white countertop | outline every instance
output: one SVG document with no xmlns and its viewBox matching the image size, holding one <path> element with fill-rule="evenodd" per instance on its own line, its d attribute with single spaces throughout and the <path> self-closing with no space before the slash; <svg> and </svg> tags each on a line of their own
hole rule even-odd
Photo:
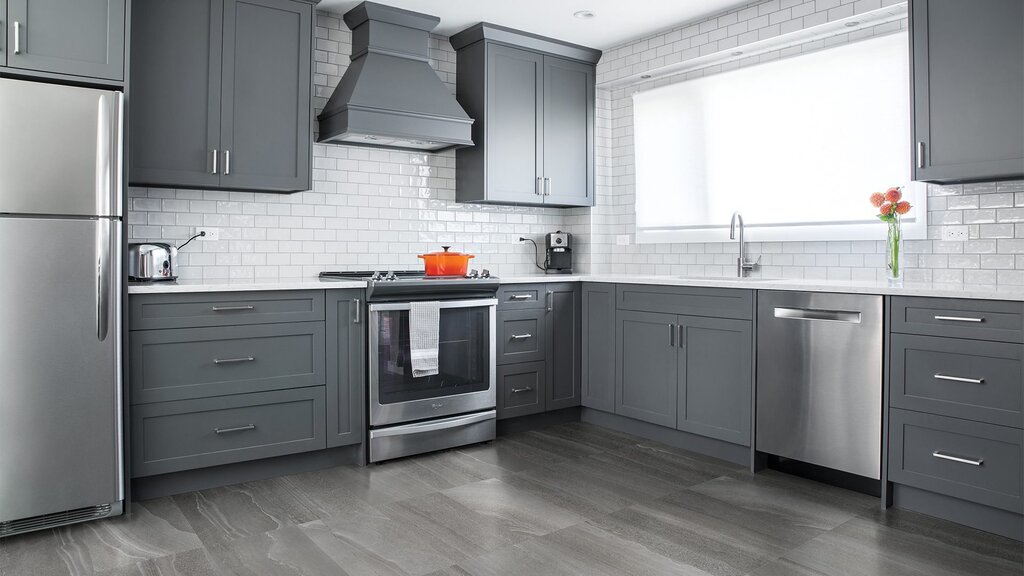
<svg viewBox="0 0 1024 576">
<path fill-rule="evenodd" d="M 598 274 L 556 275 L 537 274 L 499 278 L 502 284 L 553 282 L 593 282 L 756 289 L 936 297 L 1024 301 L 1024 286 L 970 285 L 908 282 L 903 286 L 888 286 L 885 282 L 809 280 L 805 279 L 740 279 L 728 277 L 690 277 Z M 367 283 L 360 281 L 322 281 L 317 278 L 297 278 L 293 279 L 237 280 L 183 280 L 175 282 L 130 283 L 128 289 L 130 294 L 289 290 L 365 288 Z"/>
</svg>

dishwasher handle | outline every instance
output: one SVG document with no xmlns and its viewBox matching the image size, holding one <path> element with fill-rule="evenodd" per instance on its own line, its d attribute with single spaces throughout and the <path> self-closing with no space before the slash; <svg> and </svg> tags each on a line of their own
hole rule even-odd
<svg viewBox="0 0 1024 576">
<path fill-rule="evenodd" d="M 825 321 L 860 324 L 863 315 L 858 311 L 828 310 L 802 308 L 774 307 L 774 315 L 776 318 L 811 321 Z"/>
</svg>

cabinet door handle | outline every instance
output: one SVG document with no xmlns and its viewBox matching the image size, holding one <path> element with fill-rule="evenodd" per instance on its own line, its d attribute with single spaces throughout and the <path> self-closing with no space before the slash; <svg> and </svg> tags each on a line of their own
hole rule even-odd
<svg viewBox="0 0 1024 576">
<path fill-rule="evenodd" d="M 511 335 L 510 339 L 515 340 L 528 339 L 533 337 L 533 335 L 529 333 L 525 333 L 527 334 L 519 334 Z"/>
<path fill-rule="evenodd" d="M 212 306 L 211 309 L 214 312 L 240 311 L 250 310 L 254 310 L 254 305 L 245 305 L 243 306 L 226 306 L 222 307 L 218 306 Z"/>
<path fill-rule="evenodd" d="M 668 324 L 669 330 L 669 346 L 674 348 L 675 342 L 676 326 L 673 324 Z"/>
<path fill-rule="evenodd" d="M 932 453 L 933 457 L 956 462 L 975 466 L 979 466 L 983 464 L 983 458 L 977 458 L 961 457 L 947 454 L 937 450 Z"/>
<path fill-rule="evenodd" d="M 964 322 L 979 323 L 983 322 L 985 318 L 969 317 L 946 316 L 940 315 L 935 315 L 934 320 L 945 321 Z"/>
<path fill-rule="evenodd" d="M 218 175 L 218 159 L 219 153 L 218 149 L 212 149 L 212 167 L 211 174 Z"/>
<path fill-rule="evenodd" d="M 514 388 L 510 391 L 513 393 L 518 393 L 532 391 L 534 387 L 525 387 L 523 388 Z"/>
<path fill-rule="evenodd" d="M 918 168 L 925 168 L 925 143 L 922 141 L 918 141 L 916 151 L 916 162 Z"/>
<path fill-rule="evenodd" d="M 941 374 L 934 374 L 934 378 L 938 380 L 943 380 L 948 381 L 968 383 L 977 384 L 983 384 L 985 379 L 977 378 L 970 378 L 964 377 L 952 376 Z"/>
<path fill-rule="evenodd" d="M 542 182 L 543 178 L 539 177 L 536 178 L 535 187 L 535 195 L 543 195 L 542 188 Z"/>
<path fill-rule="evenodd" d="M 20 41 L 20 27 L 21 29 L 20 21 L 14 21 L 13 26 L 14 39 L 14 43 L 13 54 L 21 54 Z"/>
<path fill-rule="evenodd" d="M 251 362 L 256 359 L 252 356 L 244 356 L 246 357 L 230 358 L 223 359 L 215 358 L 213 361 L 215 365 L 240 363 L 247 362 Z"/>
<path fill-rule="evenodd" d="M 510 296 L 510 300 L 522 301 L 523 300 L 528 300 L 532 298 L 532 294 L 514 294 Z"/>
<path fill-rule="evenodd" d="M 553 311 L 553 291 L 549 290 L 546 293 L 546 311 L 549 312 Z"/>
<path fill-rule="evenodd" d="M 222 434 L 243 431 L 253 430 L 257 427 L 253 424 L 249 424 L 247 425 L 228 428 L 214 428 L 214 431 L 217 435 Z"/>
<path fill-rule="evenodd" d="M 230 163 L 231 159 L 230 154 L 230 150 L 224 150 L 224 170 L 223 175 L 230 175 Z"/>
<path fill-rule="evenodd" d="M 686 333 L 684 325 L 680 324 L 678 327 L 679 336 L 678 334 L 679 344 L 679 348 L 685 348 L 686 344 Z"/>
<path fill-rule="evenodd" d="M 361 299 L 353 299 L 354 313 L 353 323 L 358 325 L 361 321 Z"/>
</svg>

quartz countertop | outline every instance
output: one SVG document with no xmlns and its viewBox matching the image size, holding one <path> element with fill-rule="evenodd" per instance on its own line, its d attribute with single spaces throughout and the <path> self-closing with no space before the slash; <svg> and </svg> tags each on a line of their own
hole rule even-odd
<svg viewBox="0 0 1024 576">
<path fill-rule="evenodd" d="M 782 279 L 715 277 L 690 277 L 647 275 L 587 274 L 563 275 L 529 274 L 501 277 L 499 282 L 506 284 L 553 282 L 590 282 L 756 289 L 912 296 L 1024 301 L 1024 286 L 973 285 L 907 282 L 902 286 L 889 286 L 886 282 L 868 281 L 848 281 L 797 279 Z M 296 278 L 292 279 L 229 280 L 225 279 L 181 280 L 173 282 L 129 283 L 128 294 L 181 293 L 366 288 L 366 281 L 322 280 L 315 278 Z"/>
</svg>

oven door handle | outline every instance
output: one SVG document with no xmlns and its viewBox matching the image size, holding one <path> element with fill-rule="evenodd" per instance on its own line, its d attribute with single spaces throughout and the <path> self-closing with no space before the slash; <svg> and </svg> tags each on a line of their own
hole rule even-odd
<svg viewBox="0 0 1024 576">
<path fill-rule="evenodd" d="M 496 419 L 496 410 L 489 411 L 473 414 L 440 419 L 427 422 L 403 425 L 370 431 L 370 438 L 376 438 L 406 435 L 429 432 L 466 426 L 472 424 Z"/>
<path fill-rule="evenodd" d="M 497 298 L 489 298 L 490 299 L 450 300 L 443 300 L 439 302 L 441 309 L 481 307 L 496 307 L 497 303 Z M 382 303 L 370 304 L 369 308 L 369 312 L 410 310 L 411 306 L 411 302 L 396 302 L 392 303 Z"/>
</svg>

